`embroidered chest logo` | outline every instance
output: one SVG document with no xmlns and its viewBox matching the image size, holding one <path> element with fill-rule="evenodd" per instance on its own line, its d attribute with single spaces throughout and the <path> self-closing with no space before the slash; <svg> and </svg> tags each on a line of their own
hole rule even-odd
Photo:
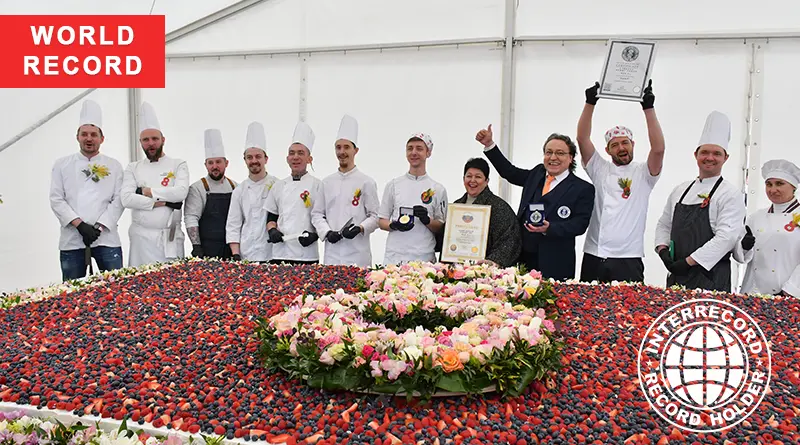
<svg viewBox="0 0 800 445">
<path fill-rule="evenodd" d="M 792 213 L 792 219 L 789 223 L 784 226 L 784 228 L 787 232 L 791 232 L 795 230 L 796 228 L 800 227 L 800 214 L 796 213 Z"/>
<path fill-rule="evenodd" d="M 432 189 L 428 189 L 421 194 L 421 199 L 422 203 L 427 204 L 431 203 L 433 197 L 435 193 Z"/>
<path fill-rule="evenodd" d="M 630 197 L 631 191 L 632 180 L 629 178 L 619 178 L 618 183 L 618 184 L 622 190 L 622 198 L 627 199 Z"/>
<path fill-rule="evenodd" d="M 310 208 L 312 204 L 309 191 L 305 189 L 300 195 L 300 197 L 304 204 L 306 208 Z"/>
<path fill-rule="evenodd" d="M 699 194 L 697 195 L 698 197 L 703 199 L 703 200 L 700 206 L 703 208 L 707 207 L 710 203 L 710 198 L 708 194 L 704 193 L 705 194 Z"/>
<path fill-rule="evenodd" d="M 353 206 L 358 206 L 359 204 L 360 198 L 362 194 L 361 189 L 359 188 L 357 189 L 356 189 L 354 193 L 352 202 L 351 202 Z"/>
<path fill-rule="evenodd" d="M 169 185 L 170 181 L 170 179 L 174 178 L 175 176 L 174 172 L 170 171 L 167 173 L 163 173 L 160 175 L 164 177 L 161 182 L 161 185 L 165 187 Z"/>
<path fill-rule="evenodd" d="M 95 164 L 91 164 L 85 169 L 81 171 L 94 182 L 98 182 L 110 174 L 108 167 L 104 165 Z"/>
</svg>

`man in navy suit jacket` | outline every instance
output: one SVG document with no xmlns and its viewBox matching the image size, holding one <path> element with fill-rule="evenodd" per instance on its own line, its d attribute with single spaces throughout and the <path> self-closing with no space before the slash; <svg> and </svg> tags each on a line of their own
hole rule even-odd
<svg viewBox="0 0 800 445">
<path fill-rule="evenodd" d="M 475 139 L 484 145 L 484 153 L 501 176 L 512 184 L 523 187 L 522 196 L 517 214 L 519 220 L 523 227 L 523 246 L 520 260 L 530 270 L 539 270 L 545 278 L 564 280 L 575 278 L 576 266 L 575 238 L 585 233 L 589 225 L 594 204 L 595 186 L 575 176 L 577 147 L 568 136 L 553 134 L 545 141 L 543 162 L 532 169 L 522 169 L 515 166 L 504 156 L 492 139 L 491 125 L 486 129 L 478 132 Z M 545 219 L 540 226 L 532 225 L 528 219 L 530 215 L 529 204 L 543 204 Z"/>
</svg>

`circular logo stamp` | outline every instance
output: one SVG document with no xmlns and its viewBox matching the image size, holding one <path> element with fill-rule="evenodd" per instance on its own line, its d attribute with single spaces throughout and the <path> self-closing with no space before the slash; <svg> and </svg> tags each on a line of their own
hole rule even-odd
<svg viewBox="0 0 800 445">
<path fill-rule="evenodd" d="M 532 211 L 529 217 L 530 222 L 534 224 L 537 224 L 541 222 L 543 218 L 541 212 L 537 211 Z"/>
<path fill-rule="evenodd" d="M 457 245 L 455 244 L 451 244 L 449 247 L 451 251 L 456 251 L 457 249 Z"/>
<path fill-rule="evenodd" d="M 771 355 L 766 338 L 758 325 L 747 313 L 727 302 L 713 299 L 697 299 L 682 302 L 668 309 L 651 324 L 640 345 L 638 359 L 638 375 L 641 387 L 649 403 L 659 416 L 678 428 L 697 433 L 708 433 L 732 427 L 745 420 L 760 404 L 770 383 L 771 371 Z"/>
<path fill-rule="evenodd" d="M 471 223 L 474 219 L 473 215 L 469 214 L 464 214 L 462 217 L 463 222 L 467 223 Z"/>
<path fill-rule="evenodd" d="M 623 49 L 621 56 L 625 61 L 630 62 L 635 61 L 639 56 L 639 49 L 634 46 L 628 46 Z"/>
<path fill-rule="evenodd" d="M 557 212 L 558 216 L 564 219 L 568 218 L 571 214 L 571 210 L 566 206 L 561 206 L 558 210 Z"/>
</svg>

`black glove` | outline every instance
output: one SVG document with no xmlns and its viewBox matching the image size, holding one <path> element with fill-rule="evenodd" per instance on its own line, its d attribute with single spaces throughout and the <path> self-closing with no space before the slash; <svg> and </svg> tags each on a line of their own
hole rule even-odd
<svg viewBox="0 0 800 445">
<path fill-rule="evenodd" d="M 142 187 L 137 187 L 135 193 L 141 195 L 142 195 Z"/>
<path fill-rule="evenodd" d="M 342 239 L 343 237 L 341 233 L 331 230 L 327 232 L 326 236 L 326 240 L 331 243 L 336 243 Z"/>
<path fill-rule="evenodd" d="M 411 230 L 413 227 L 413 223 L 403 224 L 397 221 L 392 221 L 390 224 L 390 229 L 403 232 Z"/>
<path fill-rule="evenodd" d="M 180 210 L 182 206 L 182 202 L 175 203 L 167 202 L 165 204 L 166 207 L 169 207 L 175 210 Z"/>
<path fill-rule="evenodd" d="M 689 271 L 691 267 L 686 261 L 686 259 L 682 259 L 672 263 L 668 269 L 672 274 L 677 275 L 686 275 Z"/>
<path fill-rule="evenodd" d="M 268 242 L 271 243 L 278 243 L 283 242 L 283 233 L 281 232 L 276 228 L 273 228 L 268 231 L 269 238 Z"/>
<path fill-rule="evenodd" d="M 593 86 L 585 90 L 586 103 L 592 105 L 596 105 L 598 101 L 598 96 L 597 96 L 600 86 L 599 82 L 595 82 Z"/>
<path fill-rule="evenodd" d="M 665 248 L 658 252 L 659 256 L 666 268 L 669 270 L 673 262 L 674 262 L 670 256 L 669 248 Z"/>
<path fill-rule="evenodd" d="M 319 238 L 318 234 L 312 232 L 304 231 L 303 234 L 307 236 L 300 236 L 298 239 L 299 243 L 304 247 L 308 247 L 309 246 L 318 240 Z"/>
<path fill-rule="evenodd" d="M 741 241 L 741 245 L 744 250 L 751 250 L 754 246 L 756 240 L 755 239 L 749 226 L 746 226 L 746 234 Z"/>
<path fill-rule="evenodd" d="M 203 257 L 204 253 L 203 249 L 201 245 L 193 245 L 193 248 L 191 254 L 194 257 Z"/>
<path fill-rule="evenodd" d="M 82 221 L 77 227 L 77 229 L 81 235 L 86 246 L 90 246 L 100 237 L 101 231 L 88 224 Z"/>
<path fill-rule="evenodd" d="M 652 91 L 652 79 L 650 79 L 648 86 L 645 88 L 643 98 L 641 103 L 643 110 L 651 109 L 654 107 L 655 97 Z"/>
<path fill-rule="evenodd" d="M 232 256 L 232 260 L 235 261 L 241 261 L 241 255 L 239 254 L 233 254 Z"/>
<path fill-rule="evenodd" d="M 419 221 L 425 225 L 430 224 L 431 220 L 428 214 L 428 211 L 426 207 L 419 205 L 413 206 L 414 215 Z"/>
<path fill-rule="evenodd" d="M 355 237 L 361 233 L 361 227 L 358 225 L 352 224 L 346 228 L 342 231 L 342 235 L 344 238 L 351 239 L 355 238 Z"/>
</svg>

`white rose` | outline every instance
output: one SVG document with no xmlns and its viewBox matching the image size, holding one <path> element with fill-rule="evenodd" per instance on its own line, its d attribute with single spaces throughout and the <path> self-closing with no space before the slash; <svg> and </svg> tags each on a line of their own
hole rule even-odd
<svg viewBox="0 0 800 445">
<path fill-rule="evenodd" d="M 418 360 L 422 355 L 422 351 L 415 345 L 410 345 L 412 346 L 408 346 L 401 351 L 404 354 L 411 360 Z"/>
</svg>

